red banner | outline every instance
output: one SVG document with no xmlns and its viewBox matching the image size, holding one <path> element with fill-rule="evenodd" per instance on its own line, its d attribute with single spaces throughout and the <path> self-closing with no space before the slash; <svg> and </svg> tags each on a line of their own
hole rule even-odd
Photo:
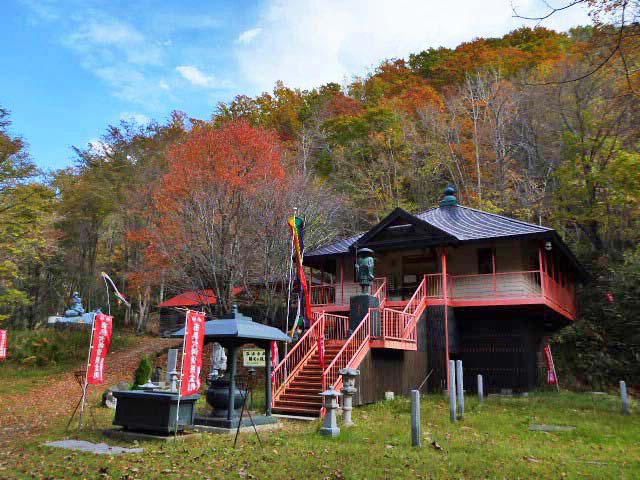
<svg viewBox="0 0 640 480">
<path fill-rule="evenodd" d="M 551 347 L 547 344 L 544 348 L 545 357 L 547 365 L 548 376 L 547 380 L 548 384 L 552 385 L 556 385 L 558 383 L 554 364 L 550 348 Z"/>
<path fill-rule="evenodd" d="M 200 375 L 202 367 L 202 353 L 204 344 L 205 328 L 205 315 L 197 312 L 188 311 L 186 319 L 184 348 L 183 355 L 183 372 L 181 386 L 181 395 L 186 396 L 195 394 L 199 392 L 201 384 Z"/>
<path fill-rule="evenodd" d="M 93 327 L 93 339 L 87 375 L 87 384 L 104 384 L 105 380 L 104 376 L 105 372 L 105 360 L 111 344 L 113 324 L 113 317 L 100 313 L 95 316 Z"/>
<path fill-rule="evenodd" d="M 0 330 L 0 360 L 3 360 L 7 358 L 7 351 L 8 335 L 8 331 L 6 330 Z"/>
</svg>

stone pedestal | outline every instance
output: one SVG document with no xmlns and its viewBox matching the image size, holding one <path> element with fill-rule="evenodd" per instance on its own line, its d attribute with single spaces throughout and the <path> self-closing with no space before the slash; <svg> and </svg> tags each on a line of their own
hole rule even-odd
<svg viewBox="0 0 640 480">
<path fill-rule="evenodd" d="M 117 391 L 112 393 L 117 400 L 115 418 L 112 424 L 121 426 L 129 430 L 151 432 L 167 435 L 177 430 L 181 431 L 186 427 L 192 426 L 195 414 L 195 404 L 201 395 L 181 396 L 176 393 L 166 392 L 151 392 L 139 390 L 131 391 Z M 176 416 L 178 420 L 176 425 Z"/>
<path fill-rule="evenodd" d="M 355 387 L 355 378 L 360 375 L 360 371 L 352 368 L 346 368 L 339 371 L 343 379 L 343 390 L 342 388 L 343 404 L 342 409 L 344 413 L 343 421 L 344 427 L 349 427 L 354 425 L 352 419 L 353 401 L 353 397 L 357 390 Z"/>
<path fill-rule="evenodd" d="M 329 389 L 319 394 L 323 397 L 323 405 L 326 410 L 323 427 L 320 430 L 320 434 L 324 436 L 336 437 L 341 433 L 337 423 L 337 418 L 338 398 L 340 394 L 331 386 Z"/>
<path fill-rule="evenodd" d="M 365 295 L 358 295 L 350 297 L 350 303 L 349 326 L 350 332 L 353 332 L 361 322 L 362 320 L 368 313 L 370 308 L 379 308 L 379 302 L 377 298 L 371 295 L 363 294 Z M 379 336 L 381 333 L 381 328 L 379 319 L 379 315 L 376 316 L 377 321 L 373 321 L 371 333 L 372 336 Z"/>
</svg>

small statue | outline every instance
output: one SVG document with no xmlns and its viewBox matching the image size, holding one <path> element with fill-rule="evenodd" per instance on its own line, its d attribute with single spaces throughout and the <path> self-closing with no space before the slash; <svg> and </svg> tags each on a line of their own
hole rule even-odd
<svg viewBox="0 0 640 480">
<path fill-rule="evenodd" d="M 85 311 L 82 305 L 82 301 L 80 296 L 78 292 L 73 292 L 73 302 L 71 308 L 65 311 L 64 316 L 68 318 L 82 316 L 85 312 Z"/>
<path fill-rule="evenodd" d="M 227 368 L 227 357 L 225 353 L 224 349 L 217 341 L 213 345 L 211 361 L 211 367 L 210 380 L 215 380 L 224 375 L 223 371 L 224 372 Z"/>
<path fill-rule="evenodd" d="M 370 294 L 371 286 L 375 277 L 374 274 L 374 259 L 372 255 L 374 253 L 371 249 L 363 248 L 358 251 L 358 255 L 359 257 L 355 266 L 356 270 L 356 278 L 361 287 L 363 293 Z"/>
</svg>

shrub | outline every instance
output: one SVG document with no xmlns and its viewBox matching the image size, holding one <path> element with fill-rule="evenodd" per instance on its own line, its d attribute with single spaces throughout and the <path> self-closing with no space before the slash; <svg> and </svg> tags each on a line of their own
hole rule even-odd
<svg viewBox="0 0 640 480">
<path fill-rule="evenodd" d="M 76 364 L 85 361 L 87 357 L 90 337 L 90 328 L 71 328 L 63 330 L 56 330 L 49 328 L 37 330 L 9 331 L 9 361 L 20 364 L 42 366 L 62 364 Z M 111 351 L 120 350 L 130 344 L 131 336 L 114 333 L 111 346 Z"/>
<path fill-rule="evenodd" d="M 145 384 L 150 378 L 153 366 L 153 363 L 149 357 L 146 356 L 142 357 L 138 366 L 134 374 L 134 383 L 132 388 Z"/>
</svg>

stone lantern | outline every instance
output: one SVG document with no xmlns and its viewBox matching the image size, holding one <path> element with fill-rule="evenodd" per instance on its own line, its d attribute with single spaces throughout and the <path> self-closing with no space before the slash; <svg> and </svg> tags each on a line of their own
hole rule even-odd
<svg viewBox="0 0 640 480">
<path fill-rule="evenodd" d="M 342 408 L 344 413 L 344 426 L 349 427 L 354 425 L 352 419 L 353 401 L 353 397 L 357 390 L 355 387 L 355 379 L 360 373 L 359 369 L 345 368 L 339 371 L 340 375 L 342 375 L 344 385 L 342 390 L 343 402 Z"/>
<path fill-rule="evenodd" d="M 324 436 L 337 437 L 341 431 L 337 423 L 337 419 L 338 397 L 341 395 L 331 385 L 330 388 L 320 394 L 323 398 L 323 405 L 326 410 L 323 427 L 320 430 L 320 434 Z"/>
</svg>

